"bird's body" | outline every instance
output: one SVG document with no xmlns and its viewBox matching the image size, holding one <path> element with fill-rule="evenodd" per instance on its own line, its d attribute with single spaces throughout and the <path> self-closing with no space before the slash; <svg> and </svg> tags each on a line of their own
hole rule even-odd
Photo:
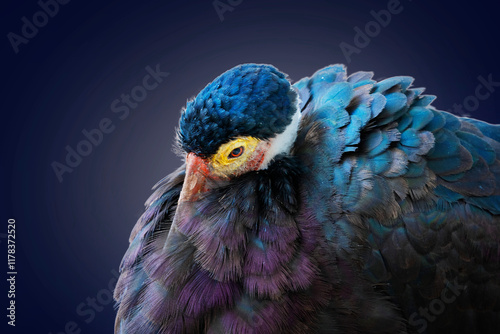
<svg viewBox="0 0 500 334">
<path fill-rule="evenodd" d="M 497 333 L 500 329 L 500 127 L 468 118 L 460 118 L 429 106 L 434 97 L 421 94 L 424 90 L 411 88 L 411 77 L 394 77 L 375 83 L 370 72 L 358 72 L 348 76 L 343 65 L 329 66 L 291 86 L 286 77 L 270 65 L 247 64 L 228 71 L 209 84 L 182 112 L 177 145 L 186 157 L 186 164 L 160 182 L 131 234 L 130 246 L 124 257 L 115 294 L 119 307 L 116 324 L 116 333 L 441 333 Z"/>
</svg>

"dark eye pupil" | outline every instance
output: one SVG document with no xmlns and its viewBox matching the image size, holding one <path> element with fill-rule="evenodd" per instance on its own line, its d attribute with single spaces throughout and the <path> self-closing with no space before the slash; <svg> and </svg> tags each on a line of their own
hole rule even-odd
<svg viewBox="0 0 500 334">
<path fill-rule="evenodd" d="M 237 147 L 239 148 L 235 148 L 230 154 L 229 157 L 231 158 L 235 158 L 241 156 L 244 151 L 244 148 L 242 147 Z"/>
</svg>

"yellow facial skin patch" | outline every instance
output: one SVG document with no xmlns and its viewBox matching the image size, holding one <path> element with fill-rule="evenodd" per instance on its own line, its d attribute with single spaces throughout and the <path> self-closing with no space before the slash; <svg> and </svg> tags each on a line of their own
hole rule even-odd
<svg viewBox="0 0 500 334">
<path fill-rule="evenodd" d="M 252 157 L 254 152 L 261 140 L 249 136 L 247 137 L 240 137 L 220 146 L 218 150 L 210 159 L 210 164 L 212 168 L 212 173 L 217 176 L 226 178 L 231 175 L 237 175 L 243 168 L 248 159 Z"/>
</svg>

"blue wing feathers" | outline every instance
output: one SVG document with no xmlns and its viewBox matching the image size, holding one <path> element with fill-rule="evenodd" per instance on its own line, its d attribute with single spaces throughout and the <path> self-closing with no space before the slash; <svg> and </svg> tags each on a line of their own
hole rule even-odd
<svg viewBox="0 0 500 334">
<path fill-rule="evenodd" d="M 414 104 L 412 108 L 409 110 L 408 114 L 411 116 L 412 120 L 412 128 L 418 131 L 422 129 L 429 124 L 432 120 L 434 116 L 433 111 L 428 108 L 423 107 L 419 105 L 417 106 Z"/>
<path fill-rule="evenodd" d="M 407 157 L 406 170 L 409 175 L 397 175 L 391 173 L 391 177 L 401 177 L 412 184 L 409 188 L 409 195 L 414 187 L 425 188 L 426 184 L 438 183 L 459 194 L 461 190 L 466 199 L 472 196 L 489 196 L 500 187 L 496 185 L 498 176 L 488 170 L 497 163 L 500 151 L 500 130 L 498 126 L 466 118 L 459 118 L 447 112 L 437 110 L 430 105 L 436 96 L 422 95 L 424 88 L 410 88 L 413 81 L 412 77 L 400 76 L 386 79 L 379 82 L 372 81 L 372 72 L 358 72 L 347 76 L 345 67 L 341 65 L 333 65 L 316 72 L 310 79 L 302 80 L 295 87 L 300 91 L 307 91 L 312 106 L 309 111 L 314 113 L 314 119 L 328 125 L 328 131 L 336 138 L 335 145 L 342 148 L 343 153 L 358 152 L 354 159 L 358 159 L 364 156 L 374 160 L 371 171 L 376 175 L 386 172 L 382 166 L 388 156 L 384 154 L 398 147 Z M 471 186 L 480 174 L 483 191 L 472 191 Z M 483 209 L 497 210 L 494 200 L 492 206 Z M 340 159 L 338 149 L 334 161 Z M 419 180 L 424 183 L 415 182 L 417 172 Z M 490 182 L 489 186 L 485 188 L 486 182 Z M 481 203 L 489 201 L 482 198 Z M 427 168 L 427 174 L 422 173 Z"/>
<path fill-rule="evenodd" d="M 475 299 L 473 292 L 480 288 L 477 281 L 488 282 L 483 289 L 493 295 L 488 303 L 500 306 L 499 281 L 500 256 L 498 242 L 500 233 L 500 126 L 453 115 L 430 106 L 436 96 L 422 95 L 424 88 L 411 88 L 413 78 L 399 76 L 374 83 L 371 73 L 359 72 L 347 76 L 343 67 L 331 66 L 315 73 L 310 80 L 318 82 L 320 76 L 328 89 L 312 91 L 305 84 L 299 87 L 309 91 L 310 108 L 304 112 L 303 123 L 314 123 L 318 129 L 325 125 L 329 137 L 324 145 L 338 147 L 334 156 L 322 156 L 332 151 L 323 147 L 321 138 L 315 144 L 319 149 L 308 165 L 316 174 L 329 173 L 333 177 L 326 179 L 335 190 L 331 197 L 330 214 L 340 217 L 342 224 L 332 223 L 324 216 L 330 240 L 346 238 L 350 240 L 364 234 L 367 251 L 363 256 L 362 267 L 368 278 L 375 283 L 391 282 L 393 293 L 406 302 L 407 317 L 418 310 L 418 305 L 427 305 L 445 289 L 447 282 L 458 278 L 472 289 L 460 296 L 459 307 L 469 308 L 486 304 Z M 328 110 L 317 111 L 316 106 L 330 98 L 315 95 L 319 92 L 327 94 L 343 92 L 341 103 Z M 345 240 L 337 246 L 347 253 L 353 253 L 352 244 Z M 348 105 L 342 112 L 343 122 L 332 122 L 339 107 Z M 315 137 L 312 127 L 303 126 L 305 134 L 299 138 Z M 346 233 L 348 224 L 356 237 Z M 342 85 L 338 91 L 331 85 Z M 350 104 L 344 99 L 351 96 Z M 329 161 L 322 166 L 319 161 Z M 303 142 L 299 147 L 308 147 Z"/>
</svg>

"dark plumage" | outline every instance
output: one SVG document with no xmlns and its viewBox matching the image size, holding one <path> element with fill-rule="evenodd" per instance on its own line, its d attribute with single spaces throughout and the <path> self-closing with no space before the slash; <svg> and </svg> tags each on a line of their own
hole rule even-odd
<svg viewBox="0 0 500 334">
<path fill-rule="evenodd" d="M 242 65 L 221 75 L 189 103 L 180 120 L 178 141 L 186 156 L 185 164 L 157 185 L 131 235 L 130 246 L 123 259 L 115 296 L 119 305 L 115 333 L 498 333 L 500 326 L 500 126 L 457 116 L 430 107 L 434 96 L 422 95 L 423 89 L 411 87 L 412 77 L 394 77 L 376 83 L 369 72 L 358 72 L 347 76 L 344 66 L 332 65 L 290 86 L 285 75 L 268 65 Z"/>
</svg>

